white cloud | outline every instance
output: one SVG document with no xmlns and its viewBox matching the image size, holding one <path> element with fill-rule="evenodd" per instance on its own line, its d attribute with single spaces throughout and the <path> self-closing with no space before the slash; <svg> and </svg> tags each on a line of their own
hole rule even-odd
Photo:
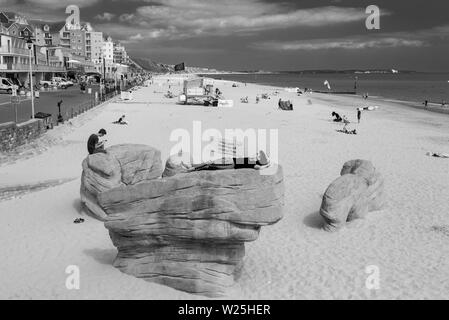
<svg viewBox="0 0 449 320">
<path fill-rule="evenodd" d="M 69 5 L 73 4 L 83 8 L 97 4 L 101 0 L 0 0 L 1 10 L 13 11 L 18 13 L 29 19 L 44 19 L 50 21 L 59 21 L 66 18 L 65 11 L 64 9 Z"/>
<path fill-rule="evenodd" d="M 259 43 L 254 45 L 255 48 L 275 51 L 288 51 L 311 50 L 342 49 L 359 49 L 380 48 L 403 47 L 419 47 L 427 45 L 423 40 L 411 40 L 389 37 L 384 38 L 374 39 L 371 40 L 353 38 L 351 39 L 324 39 L 308 41 L 301 41 L 279 42 L 275 41 Z"/>
<path fill-rule="evenodd" d="M 97 0 L 23 0 L 27 3 L 34 5 L 36 5 L 42 8 L 49 8 L 47 7 L 56 8 L 65 8 L 69 5 L 76 5 L 80 7 L 86 7 L 91 6 L 97 3 L 99 1 Z"/>
<path fill-rule="evenodd" d="M 132 41 L 138 41 L 144 39 L 144 38 L 140 33 L 138 34 L 130 37 L 131 42 Z"/>
<path fill-rule="evenodd" d="M 100 14 L 95 17 L 97 19 L 101 21 L 111 21 L 115 16 L 116 15 L 111 13 L 105 12 L 102 14 Z"/>
<path fill-rule="evenodd" d="M 284 3 L 270 3 L 258 0 L 147 0 L 151 5 L 139 7 L 135 13 L 123 14 L 119 20 L 137 28 L 161 30 L 166 31 L 157 33 L 161 38 L 174 39 L 207 36 L 235 35 L 267 30 L 286 29 L 296 27 L 317 27 L 328 26 L 366 20 L 365 8 L 341 8 L 332 6 L 304 9 L 296 9 Z M 151 38 L 149 32 L 147 37 Z"/>
<path fill-rule="evenodd" d="M 421 47 L 430 45 L 430 43 L 441 42 L 441 39 L 445 39 L 449 37 L 449 24 L 428 29 L 420 30 L 413 32 L 398 32 L 381 34 L 357 36 L 341 38 L 301 40 L 293 41 L 269 41 L 254 43 L 252 48 L 274 51 L 289 51 L 312 50 L 343 49 L 351 49 L 349 50 L 376 48 L 411 47 Z"/>
<path fill-rule="evenodd" d="M 119 20 L 122 22 L 129 22 L 135 19 L 135 15 L 133 14 L 122 14 L 121 16 L 120 14 Z"/>
</svg>

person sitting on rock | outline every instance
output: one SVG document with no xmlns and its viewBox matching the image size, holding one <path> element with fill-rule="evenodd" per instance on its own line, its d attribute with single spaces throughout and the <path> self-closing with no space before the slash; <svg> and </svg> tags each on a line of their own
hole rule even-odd
<svg viewBox="0 0 449 320">
<path fill-rule="evenodd" d="M 99 130 L 98 134 L 92 134 L 89 138 L 87 144 L 87 148 L 90 155 L 100 153 L 106 153 L 106 151 L 104 147 L 107 140 L 100 140 L 100 138 L 104 137 L 107 133 L 105 129 L 100 129 L 102 130 Z"/>
</svg>

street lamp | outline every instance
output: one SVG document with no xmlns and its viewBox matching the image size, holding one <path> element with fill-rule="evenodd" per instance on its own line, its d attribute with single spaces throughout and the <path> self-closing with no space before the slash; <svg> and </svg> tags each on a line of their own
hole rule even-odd
<svg viewBox="0 0 449 320">
<path fill-rule="evenodd" d="M 27 46 L 29 50 L 29 69 L 30 75 L 29 73 L 30 79 L 31 95 L 32 115 L 32 119 L 36 118 L 35 117 L 34 95 L 33 81 L 32 66 L 32 57 L 33 47 L 33 43 L 31 39 L 28 39 L 27 44 Z"/>
<path fill-rule="evenodd" d="M 99 58 L 101 66 L 102 64 L 103 74 L 103 81 L 105 81 L 106 77 L 106 61 L 104 53 L 102 53 L 102 54 Z"/>
<path fill-rule="evenodd" d="M 100 65 L 100 70 L 103 69 L 103 79 L 100 80 L 100 90 L 101 100 L 103 100 L 103 88 L 105 84 L 105 60 L 103 55 L 99 57 Z"/>
<path fill-rule="evenodd" d="M 117 67 L 113 67 L 113 69 L 112 69 L 114 73 L 114 91 L 116 95 L 117 93 L 117 69 L 118 69 Z"/>
</svg>

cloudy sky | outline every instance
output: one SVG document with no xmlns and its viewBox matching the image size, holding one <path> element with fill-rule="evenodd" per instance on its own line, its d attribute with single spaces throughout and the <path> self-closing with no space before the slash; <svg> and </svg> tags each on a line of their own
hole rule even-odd
<svg viewBox="0 0 449 320">
<path fill-rule="evenodd" d="M 95 29 L 109 34 L 126 45 L 132 56 L 150 58 L 156 61 L 172 64 L 184 61 L 191 66 L 202 66 L 230 70 L 294 70 L 317 69 L 386 68 L 426 71 L 449 71 L 449 0 L 283 0 L 279 1 L 267 0 L 0 0 L 0 9 L 13 10 L 32 18 L 55 20 L 65 20 L 65 7 L 69 4 L 77 4 L 81 9 L 81 19 L 92 23 Z M 370 5 L 376 5 L 381 9 L 380 30 L 367 30 L 365 23 L 368 16 L 365 9 Z"/>
</svg>

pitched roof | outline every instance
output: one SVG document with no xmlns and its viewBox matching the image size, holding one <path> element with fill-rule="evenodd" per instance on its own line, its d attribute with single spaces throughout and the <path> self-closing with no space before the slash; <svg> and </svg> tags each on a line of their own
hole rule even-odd
<svg viewBox="0 0 449 320">
<path fill-rule="evenodd" d="M 14 24 L 16 23 L 14 22 L 10 22 L 2 25 L 4 26 L 4 27 L 8 29 Z"/>
<path fill-rule="evenodd" d="M 37 28 L 43 29 L 45 25 L 48 25 L 51 33 L 56 33 L 58 32 L 65 27 L 66 23 L 65 21 L 51 22 L 39 20 L 31 20 L 30 23 L 33 26 Z"/>
<path fill-rule="evenodd" d="M 19 24 L 19 30 L 21 31 L 25 31 L 23 30 L 27 29 L 32 32 L 34 31 L 34 28 L 33 27 L 29 25 L 25 25 Z"/>
<path fill-rule="evenodd" d="M 15 28 L 20 29 L 20 27 L 17 23 L 13 22 L 12 22 L 10 23 L 9 23 L 5 25 L 8 29 L 8 30 L 12 28 L 13 27 L 17 27 Z"/>
<path fill-rule="evenodd" d="M 11 19 L 15 19 L 15 18 L 18 14 L 14 12 L 2 11 L 2 12 L 7 18 L 11 20 Z"/>
</svg>

